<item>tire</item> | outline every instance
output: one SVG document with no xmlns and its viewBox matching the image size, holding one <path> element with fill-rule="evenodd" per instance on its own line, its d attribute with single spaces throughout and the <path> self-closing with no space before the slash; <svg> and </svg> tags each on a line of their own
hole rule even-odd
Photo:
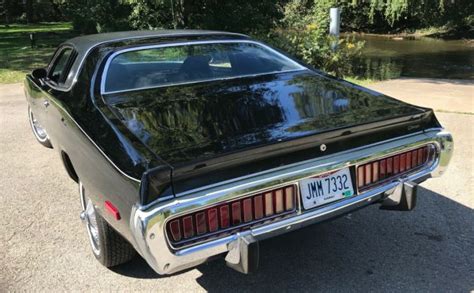
<svg viewBox="0 0 474 293">
<path fill-rule="evenodd" d="M 36 139 L 39 143 L 45 147 L 49 148 L 53 148 L 46 131 L 39 123 L 35 118 L 30 106 L 28 106 L 28 115 L 30 126 Z"/>
<path fill-rule="evenodd" d="M 136 254 L 136 252 L 131 244 L 112 228 L 97 211 L 91 201 L 86 195 L 86 191 L 82 183 L 79 180 L 79 186 L 83 211 L 81 214 L 81 218 L 85 224 L 93 253 L 95 257 L 100 263 L 106 267 L 113 267 L 130 261 Z"/>
</svg>

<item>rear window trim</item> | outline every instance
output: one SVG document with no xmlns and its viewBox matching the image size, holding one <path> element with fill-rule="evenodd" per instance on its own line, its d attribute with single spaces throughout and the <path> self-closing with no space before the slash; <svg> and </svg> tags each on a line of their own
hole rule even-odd
<svg viewBox="0 0 474 293">
<path fill-rule="evenodd" d="M 118 50 L 111 54 L 107 59 L 101 76 L 100 89 L 100 94 L 103 95 L 143 90 L 150 89 L 192 84 L 216 81 L 236 79 L 247 77 L 253 77 L 273 74 L 282 73 L 301 71 L 309 69 L 286 55 L 260 42 L 249 40 L 210 40 L 206 41 L 193 41 L 173 43 L 153 45 L 140 46 Z M 282 70 L 253 74 L 246 74 L 228 77 L 207 79 L 193 81 L 173 83 L 161 85 L 156 85 L 113 91 L 106 91 L 105 86 L 110 65 L 114 58 L 121 54 L 129 52 L 160 48 L 192 45 L 211 44 L 219 44 L 221 43 L 245 43 L 260 46 L 268 50 L 282 58 L 289 61 L 295 65 L 298 69 Z"/>
</svg>

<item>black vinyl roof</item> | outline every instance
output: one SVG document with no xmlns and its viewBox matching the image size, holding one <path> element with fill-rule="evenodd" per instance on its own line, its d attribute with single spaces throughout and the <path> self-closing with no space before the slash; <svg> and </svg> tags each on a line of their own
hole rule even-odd
<svg viewBox="0 0 474 293">
<path fill-rule="evenodd" d="M 83 63 L 89 52 L 97 46 L 110 44 L 111 45 L 126 42 L 131 45 L 130 41 L 135 41 L 139 43 L 144 40 L 150 40 L 150 43 L 158 41 L 162 38 L 169 42 L 173 40 L 173 38 L 182 39 L 187 37 L 192 38 L 197 38 L 201 37 L 211 40 L 215 38 L 229 37 L 230 38 L 249 38 L 248 36 L 241 34 L 217 31 L 201 30 L 142 30 L 140 31 L 128 31 L 107 33 L 86 35 L 73 38 L 63 43 L 63 44 L 74 47 L 77 54 L 74 64 L 71 66 L 70 73 L 66 81 L 67 91 L 71 88 Z"/>
<path fill-rule="evenodd" d="M 170 38 L 191 36 L 189 37 L 208 36 L 211 38 L 214 36 L 248 37 L 245 35 L 241 34 L 217 31 L 201 30 L 144 30 L 140 31 L 128 31 L 107 33 L 87 35 L 76 37 L 65 42 L 74 46 L 78 54 L 80 55 L 84 54 L 92 48 L 100 44 L 118 42 L 123 41 L 165 37 Z"/>
</svg>

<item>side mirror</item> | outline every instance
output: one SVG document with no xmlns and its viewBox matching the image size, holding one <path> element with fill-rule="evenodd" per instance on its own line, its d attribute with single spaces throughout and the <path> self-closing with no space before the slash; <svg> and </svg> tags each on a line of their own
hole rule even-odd
<svg viewBox="0 0 474 293">
<path fill-rule="evenodd" d="M 42 87 L 44 84 L 44 78 L 48 77 L 47 76 L 47 72 L 45 68 L 43 68 L 33 69 L 32 74 L 33 78 L 37 80 L 41 85 Z"/>
</svg>

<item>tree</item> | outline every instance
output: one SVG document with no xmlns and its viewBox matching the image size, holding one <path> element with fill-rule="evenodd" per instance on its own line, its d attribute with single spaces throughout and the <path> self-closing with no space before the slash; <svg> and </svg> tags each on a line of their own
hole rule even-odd
<svg viewBox="0 0 474 293">
<path fill-rule="evenodd" d="M 9 0 L 4 0 L 1 7 L 3 12 L 4 13 L 0 12 L 0 14 L 4 20 L 5 24 L 7 25 L 11 22 L 15 22 L 15 19 L 21 15 L 22 11 L 22 5 L 19 1 Z"/>
<path fill-rule="evenodd" d="M 26 19 L 27 24 L 33 23 L 34 22 L 33 5 L 32 0 L 27 0 L 23 3 L 25 3 L 25 7 Z"/>
<path fill-rule="evenodd" d="M 72 21 L 74 29 L 82 33 L 90 33 L 105 32 L 129 29 L 128 15 L 130 14 L 130 6 L 121 2 L 118 0 L 66 0 L 63 6 L 66 16 Z"/>
<path fill-rule="evenodd" d="M 284 0 L 273 1 L 265 0 L 261 1 L 247 0 L 234 1 L 226 0 L 126 0 L 125 3 L 128 3 L 132 8 L 132 12 L 130 16 L 131 25 L 135 28 L 184 28 L 207 29 L 215 29 L 232 31 L 237 32 L 250 32 L 260 30 L 264 30 L 268 31 L 282 16 L 281 4 Z"/>
</svg>

